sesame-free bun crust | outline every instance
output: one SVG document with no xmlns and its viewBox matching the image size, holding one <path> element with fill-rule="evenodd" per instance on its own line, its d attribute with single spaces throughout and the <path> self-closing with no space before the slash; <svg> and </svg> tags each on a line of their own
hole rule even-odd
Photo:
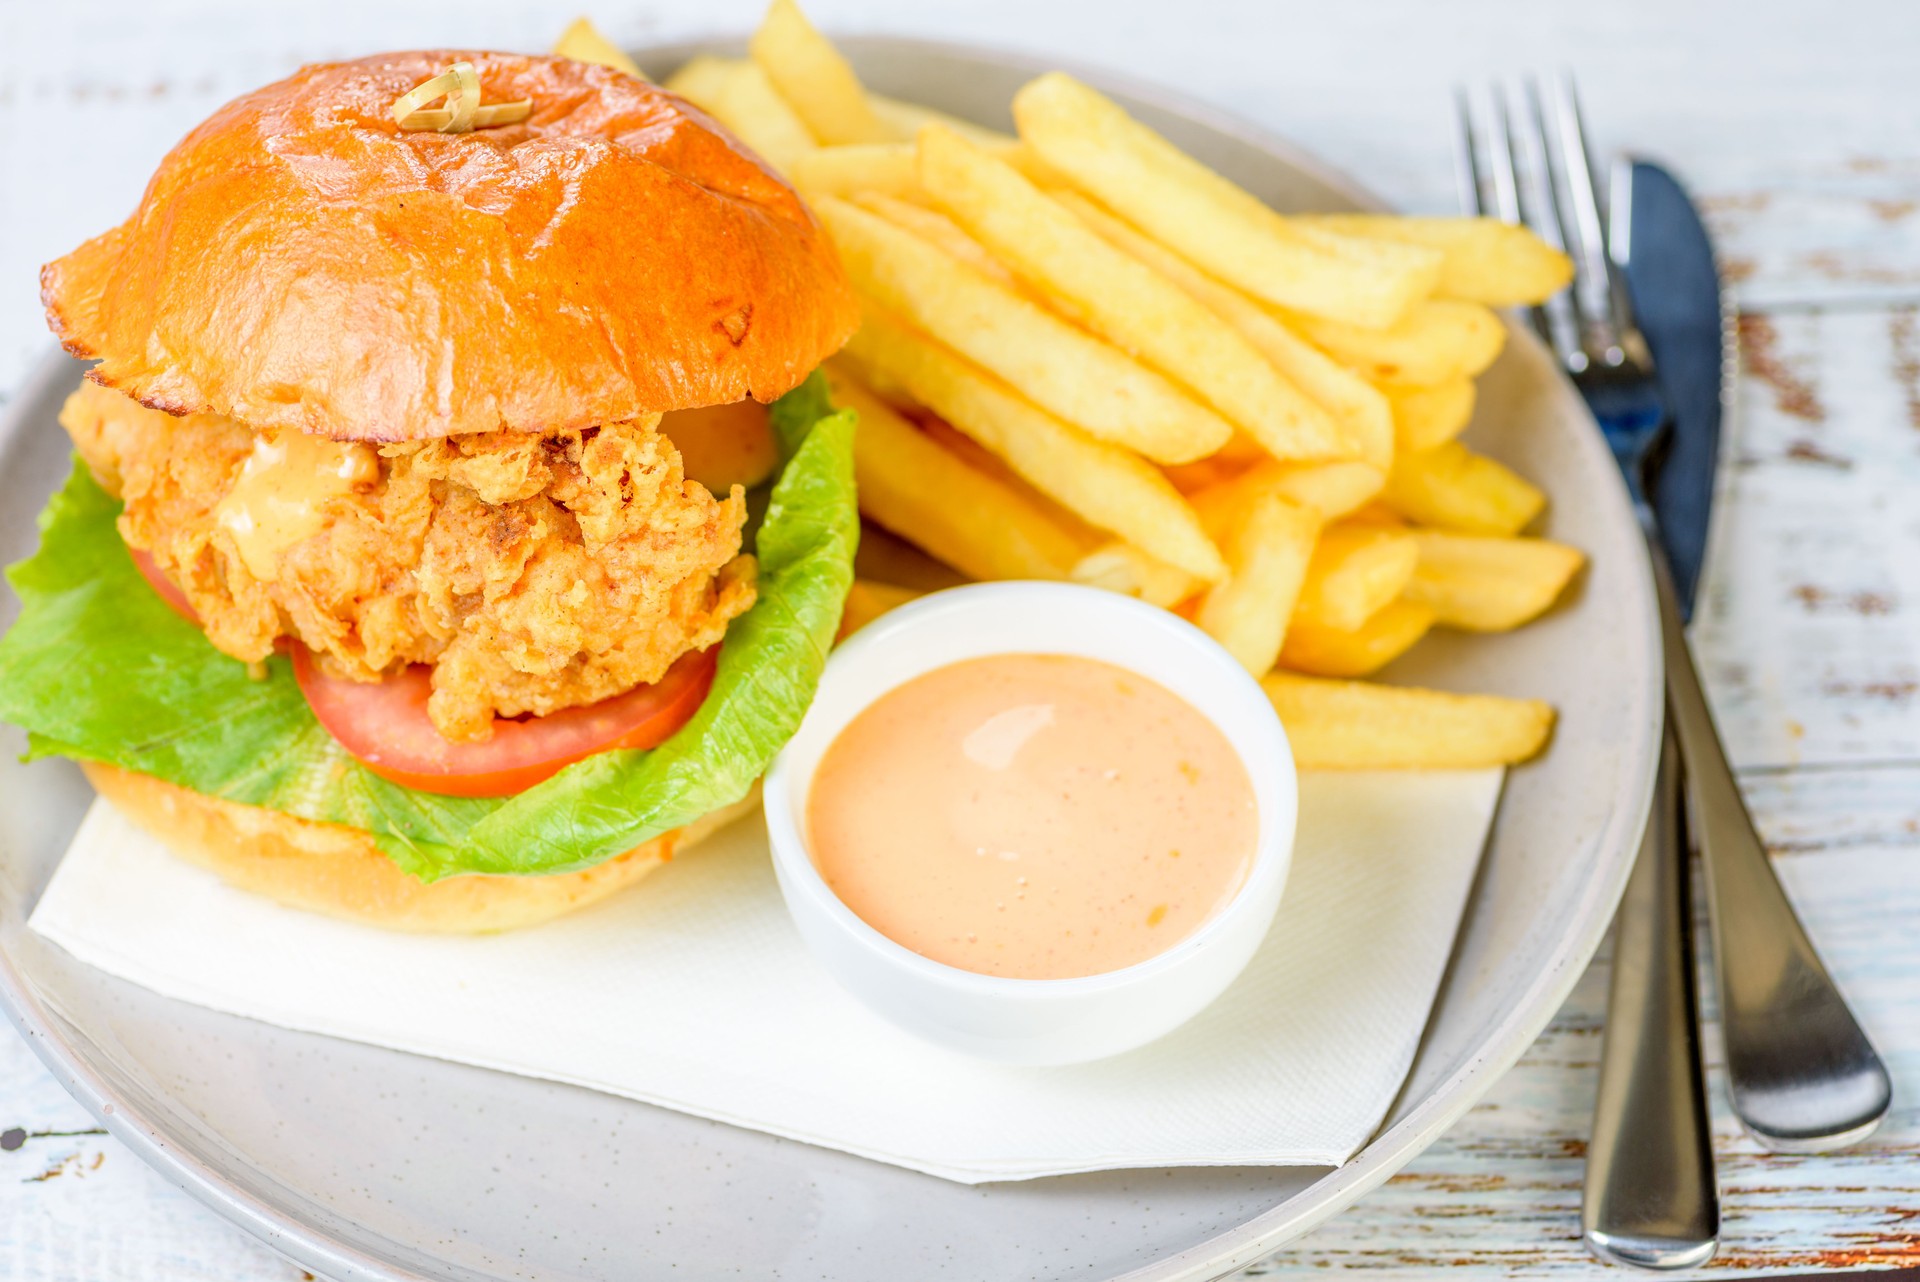
<svg viewBox="0 0 1920 1282">
<path fill-rule="evenodd" d="M 629 886 L 742 812 L 754 799 L 714 813 L 583 871 L 547 876 L 457 876 L 425 884 L 400 871 L 363 831 L 209 797 L 146 775 L 95 762 L 80 763 L 95 789 L 121 812 L 190 863 L 215 872 L 231 884 L 290 906 L 391 929 L 435 933 L 493 932 L 533 925 L 592 904 Z"/>
<path fill-rule="evenodd" d="M 858 310 L 827 236 L 792 190 L 699 110 L 657 87 L 609 68 L 553 57 L 445 50 L 397 53 L 308 68 L 224 106 L 165 157 L 130 220 L 42 269 L 42 295 L 51 327 L 71 354 L 101 361 L 90 376 L 168 413 L 217 412 L 263 429 L 296 428 L 344 440 L 397 441 L 484 431 L 546 432 L 746 399 L 770 400 L 793 387 L 853 332 Z M 458 134 L 401 131 L 389 108 L 412 87 L 461 59 L 475 64 L 486 103 L 531 99 L 528 121 Z"/>
</svg>

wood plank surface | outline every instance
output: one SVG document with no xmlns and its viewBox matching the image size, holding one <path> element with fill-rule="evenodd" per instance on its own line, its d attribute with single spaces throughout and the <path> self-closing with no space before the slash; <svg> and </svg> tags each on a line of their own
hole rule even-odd
<svg viewBox="0 0 1920 1282">
<path fill-rule="evenodd" d="M 1920 89 L 1912 68 L 1920 11 L 1912 1 L 1624 0 L 1605 6 L 1540 5 L 1536 0 L 1386 0 L 1278 6 L 1187 0 L 1177 14 L 1140 0 L 932 0 L 909 8 L 872 0 L 809 0 L 808 9 L 827 29 L 935 35 L 1107 67 L 1186 91 L 1297 140 L 1408 209 L 1451 208 L 1450 89 L 1458 82 L 1568 66 L 1579 75 L 1597 148 L 1641 151 L 1668 162 L 1701 198 L 1739 305 L 1745 366 L 1697 641 L 1750 801 L 1811 930 L 1894 1067 L 1897 1110 L 1876 1140 L 1846 1155 L 1793 1159 L 1763 1154 L 1732 1125 L 1712 1071 L 1727 1232 L 1715 1276 L 1920 1264 L 1920 602 Z M 0 397 L 48 345 L 36 303 L 38 265 L 125 216 L 164 149 L 222 101 L 310 60 L 425 44 L 541 48 L 572 10 L 533 0 L 472 0 L 456 8 L 348 0 L 301 6 L 214 0 L 0 3 Z M 1360 1269 L 1415 1279 L 1441 1271 L 1492 1278 L 1603 1276 L 1578 1246 L 1578 1193 L 1607 979 L 1603 956 L 1532 1051 L 1454 1131 L 1381 1191 L 1257 1270 L 1283 1277 Z M 101 1136 L 12 1034 L 0 1032 L 0 1276 L 22 1282 L 289 1279 L 300 1275 Z M 593 15 L 627 45 L 749 28 L 761 1 L 597 3 Z"/>
<path fill-rule="evenodd" d="M 1808 1158 L 1767 1154 L 1742 1132 L 1727 1107 L 1710 971 L 1701 980 L 1716 1155 L 1722 1192 L 1723 1252 L 1699 1277 L 1745 1272 L 1920 1266 L 1920 710 L 1920 424 L 1910 415 L 1901 334 L 1915 313 L 1904 308 L 1746 314 L 1740 327 L 1744 367 L 1696 639 L 1714 706 L 1755 818 L 1813 938 L 1888 1062 L 1895 1081 L 1895 1107 L 1876 1137 L 1849 1152 Z M 1507 1278 L 1597 1274 L 1579 1239 L 1580 1192 L 1606 1001 L 1608 965 L 1603 953 L 1538 1043 L 1466 1119 L 1378 1193 L 1257 1270 L 1281 1278 L 1362 1269 L 1417 1275 L 1460 1264 Z M 1704 914 L 1696 936 L 1710 949 Z"/>
</svg>

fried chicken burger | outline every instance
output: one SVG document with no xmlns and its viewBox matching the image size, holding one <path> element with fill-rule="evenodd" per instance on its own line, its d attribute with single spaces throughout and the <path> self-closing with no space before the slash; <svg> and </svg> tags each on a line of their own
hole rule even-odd
<svg viewBox="0 0 1920 1282">
<path fill-rule="evenodd" d="M 167 155 L 131 219 L 43 270 L 49 324 L 71 354 L 95 362 L 61 414 L 79 461 L 44 516 L 41 549 L 10 572 L 23 612 L 0 646 L 0 715 L 29 729 L 33 754 L 77 757 L 100 793 L 183 856 L 283 902 L 405 929 L 485 930 L 536 922 L 633 882 L 741 803 L 808 704 L 849 583 L 855 534 L 850 419 L 834 414 L 814 369 L 851 335 L 858 313 L 829 241 L 792 189 L 696 108 L 620 71 L 559 58 L 431 50 L 312 67 L 227 105 Z"/>
</svg>

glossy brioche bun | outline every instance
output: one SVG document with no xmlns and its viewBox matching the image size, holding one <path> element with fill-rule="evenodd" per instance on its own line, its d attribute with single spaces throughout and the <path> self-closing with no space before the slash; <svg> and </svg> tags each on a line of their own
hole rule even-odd
<svg viewBox="0 0 1920 1282">
<path fill-rule="evenodd" d="M 501 931 L 536 924 L 586 906 L 627 887 L 752 806 L 753 798 L 663 835 L 588 870 L 549 876 L 457 876 L 425 884 L 400 871 L 363 831 L 209 797 L 153 777 L 94 762 L 79 763 L 96 790 L 125 815 L 187 861 L 217 873 L 230 884 L 290 906 L 389 929 L 437 933 L 471 933 Z"/>
<path fill-rule="evenodd" d="M 550 432 L 752 397 L 765 402 L 791 389 L 853 333 L 859 311 L 828 237 L 792 189 L 706 115 L 658 87 L 608 68 L 555 57 L 442 50 L 397 53 L 308 68 L 224 106 L 165 157 L 130 220 L 42 269 L 42 294 L 51 327 L 71 354 L 101 360 L 89 376 L 168 413 L 216 412 L 264 429 L 296 428 L 344 440 L 397 441 L 485 431 Z M 458 134 L 401 131 L 389 112 L 398 97 L 459 59 L 475 64 L 485 103 L 531 99 L 528 121 Z"/>
</svg>

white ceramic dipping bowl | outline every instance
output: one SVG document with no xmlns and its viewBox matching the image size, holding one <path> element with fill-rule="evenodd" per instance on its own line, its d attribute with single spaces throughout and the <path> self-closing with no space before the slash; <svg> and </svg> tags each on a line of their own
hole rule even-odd
<svg viewBox="0 0 1920 1282">
<path fill-rule="evenodd" d="M 774 864 L 785 900 L 809 950 L 842 985 L 881 1016 L 927 1041 L 979 1058 L 1020 1066 L 1084 1062 L 1132 1049 L 1165 1034 L 1209 1005 L 1245 967 L 1266 934 L 1285 886 L 1297 818 L 1297 780 L 1289 744 L 1268 699 L 1244 669 L 1204 633 L 1173 614 L 1105 590 L 1053 583 L 1018 582 L 973 585 L 931 594 L 866 626 L 832 655 L 803 726 L 767 772 L 764 806 Z M 1119 970 L 1078 978 L 1042 980 L 988 976 L 936 962 L 892 941 L 862 920 L 827 887 L 807 849 L 805 815 L 812 780 L 824 752 L 853 718 L 882 695 L 916 676 L 959 661 L 1003 653 L 1071 654 L 1101 660 L 1148 677 L 1184 699 L 1221 730 L 1246 766 L 1258 808 L 1258 836 L 1252 867 L 1238 895 L 1188 937 L 1150 959 Z"/>
</svg>

